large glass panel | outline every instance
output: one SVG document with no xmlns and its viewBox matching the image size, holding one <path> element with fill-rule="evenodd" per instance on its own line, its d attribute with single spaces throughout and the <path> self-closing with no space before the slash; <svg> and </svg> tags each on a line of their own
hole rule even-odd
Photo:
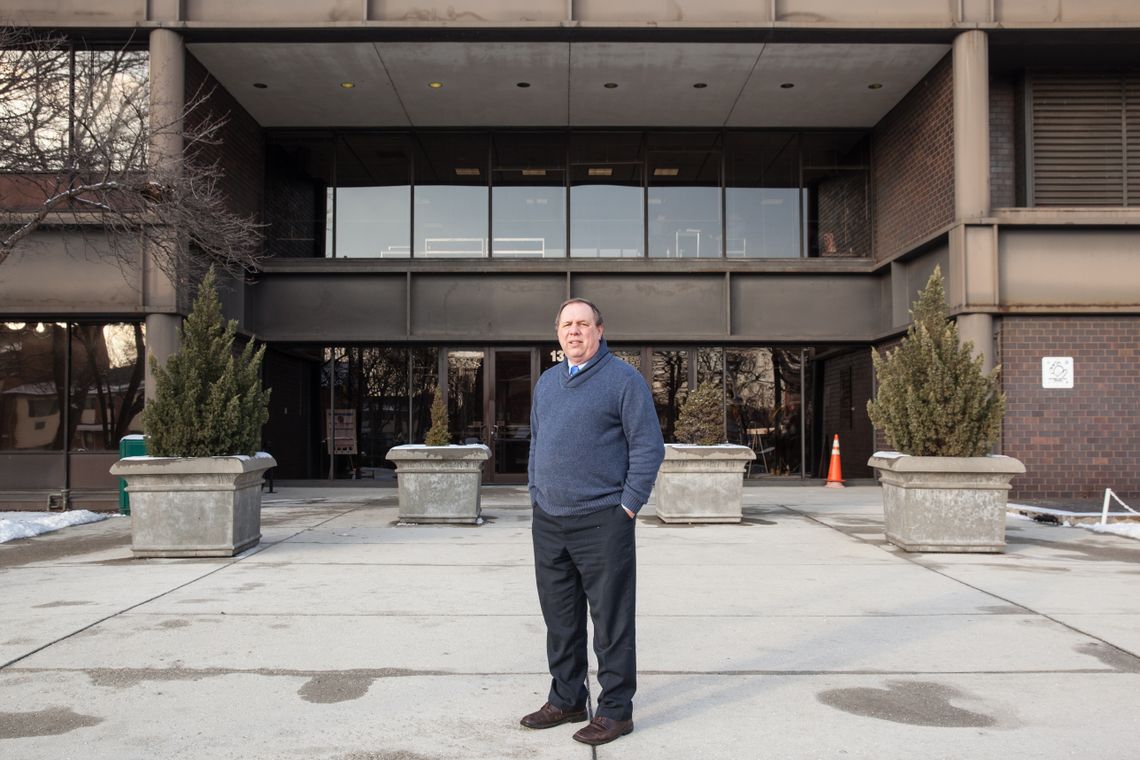
<svg viewBox="0 0 1140 760">
<path fill-rule="evenodd" d="M 431 425 L 430 411 L 435 388 L 439 382 L 438 373 L 438 348 L 415 348 L 410 351 L 412 368 L 411 381 L 412 433 L 410 442 L 422 444 Z"/>
<path fill-rule="evenodd" d="M 799 257 L 801 253 L 801 206 L 799 184 L 799 157 L 796 133 L 729 133 L 727 143 L 727 162 L 728 170 L 726 194 L 727 256 L 735 258 L 772 258 Z"/>
<path fill-rule="evenodd" d="M 359 438 L 359 466 L 365 475 L 376 476 L 377 470 L 393 468 L 385 457 L 392 446 L 409 443 L 408 384 L 408 351 L 401 348 L 358 348 L 356 366 L 360 377 L 358 397 L 355 401 L 360 415 Z"/>
<path fill-rule="evenodd" d="M 448 394 L 449 428 L 454 442 L 459 444 L 484 442 L 484 409 L 483 405 L 484 391 L 484 352 L 480 350 L 456 350 L 448 352 Z"/>
<path fill-rule="evenodd" d="M 69 418 L 69 439 L 72 450 L 115 451 L 124 435 L 142 432 L 141 415 L 144 404 L 144 378 L 145 354 L 143 325 L 139 323 L 115 323 L 111 324 L 75 325 L 72 332 L 71 351 L 71 406 Z"/>
<path fill-rule="evenodd" d="M 684 402 L 688 392 L 688 350 L 653 350 L 653 371 L 651 388 L 663 435 L 666 442 L 675 442 L 674 431 L 680 405 Z"/>
<path fill-rule="evenodd" d="M 497 257 L 536 258 L 562 257 L 566 255 L 565 187 L 566 173 L 566 137 L 564 133 L 499 133 L 494 136 L 492 205 L 493 255 Z"/>
<path fill-rule="evenodd" d="M 486 257 L 488 253 L 488 143 L 486 135 L 466 133 L 425 133 L 416 135 L 414 210 L 414 255 L 418 257 L 439 258 L 459 258 Z"/>
<path fill-rule="evenodd" d="M 674 134 L 650 135 L 648 159 L 648 221 L 649 253 L 651 257 L 678 258 L 720 258 L 722 245 L 720 173 L 722 160 L 719 134 Z"/>
<path fill-rule="evenodd" d="M 495 472 L 501 474 L 526 474 L 528 466 L 530 439 L 530 412 L 533 381 L 531 374 L 531 350 L 499 350 L 494 352 L 495 390 L 494 396 L 495 418 L 494 441 Z"/>
<path fill-rule="evenodd" d="M 402 135 L 350 135 L 339 138 L 336 153 L 335 224 L 334 233 L 336 257 L 377 258 L 406 258 L 409 254 L 411 209 L 410 158 L 407 136 Z"/>
<path fill-rule="evenodd" d="M 571 200 L 571 255 L 577 257 L 640 257 L 644 255 L 644 227 L 643 150 L 641 133 L 586 133 L 571 134 Z"/>
<path fill-rule="evenodd" d="M 0 450 L 62 450 L 62 410 L 66 395 L 65 372 L 67 344 L 67 330 L 65 325 L 45 322 L 0 322 Z"/>
<path fill-rule="evenodd" d="M 625 362 L 640 372 L 641 372 L 641 362 L 642 354 L 640 350 L 636 349 L 611 348 L 611 353 L 617 358 Z"/>
<path fill-rule="evenodd" d="M 808 255 L 824 257 L 863 257 L 871 255 L 871 230 L 868 197 L 868 139 L 864 132 L 848 133 L 807 133 L 802 136 L 803 176 L 807 211 Z"/>
<path fill-rule="evenodd" d="M 266 241 L 269 255 L 280 257 L 321 257 L 333 255 L 332 232 L 334 143 L 330 135 L 277 135 L 268 142 L 266 156 L 268 178 L 265 197 Z"/>
<path fill-rule="evenodd" d="M 800 473 L 802 394 L 800 378 L 801 352 L 797 349 L 726 349 L 726 388 L 728 399 L 727 419 L 730 439 L 753 448 L 757 455 L 757 461 L 751 469 L 752 474 L 790 475 Z"/>
</svg>

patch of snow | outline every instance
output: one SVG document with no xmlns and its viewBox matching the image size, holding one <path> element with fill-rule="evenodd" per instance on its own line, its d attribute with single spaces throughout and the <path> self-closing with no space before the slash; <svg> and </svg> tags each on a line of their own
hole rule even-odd
<svg viewBox="0 0 1140 760">
<path fill-rule="evenodd" d="M 1111 523 L 1106 525 L 1094 524 L 1081 524 L 1077 526 L 1097 533 L 1118 535 L 1134 539 L 1140 539 L 1140 524 L 1136 523 Z"/>
<path fill-rule="evenodd" d="M 896 451 L 877 451 L 871 456 L 876 457 L 891 459 L 900 458 L 908 455 L 906 455 Z"/>
<path fill-rule="evenodd" d="M 16 539 L 33 537 L 45 533 L 76 525 L 95 522 L 107 519 L 113 515 L 83 510 L 75 510 L 63 512 L 0 512 L 0 544 Z"/>
</svg>

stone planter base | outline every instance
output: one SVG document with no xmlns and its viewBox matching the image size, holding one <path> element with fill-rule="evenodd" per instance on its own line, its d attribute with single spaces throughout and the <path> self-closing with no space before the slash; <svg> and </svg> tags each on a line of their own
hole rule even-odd
<svg viewBox="0 0 1140 760">
<path fill-rule="evenodd" d="M 739 523 L 742 517 L 743 476 L 747 462 L 755 458 L 754 452 L 748 447 L 728 444 L 709 446 L 678 444 L 666 444 L 665 457 L 658 474 L 654 490 L 656 502 L 655 507 L 658 518 L 667 523 Z"/>
<path fill-rule="evenodd" d="M 393 447 L 385 457 L 396 464 L 400 521 L 415 523 L 448 523 L 477 524 L 481 515 L 480 492 L 483 465 L 490 455 L 490 450 L 485 444 L 442 446 L 408 445 Z"/>
<path fill-rule="evenodd" d="M 916 457 L 878 451 L 867 463 L 878 472 L 883 492 L 886 539 L 891 543 L 909 552 L 997 553 L 1004 550 L 1007 495 L 1012 477 L 1025 472 L 1024 465 L 1016 459 L 1000 456 L 962 458 L 952 457 Z"/>
<path fill-rule="evenodd" d="M 257 544 L 260 539 L 261 486 L 264 472 L 277 464 L 269 454 L 261 453 L 254 457 L 175 458 L 131 457 L 121 459 L 111 467 L 111 473 L 126 479 L 131 504 L 132 550 L 135 557 L 224 557 L 233 556 Z"/>
</svg>

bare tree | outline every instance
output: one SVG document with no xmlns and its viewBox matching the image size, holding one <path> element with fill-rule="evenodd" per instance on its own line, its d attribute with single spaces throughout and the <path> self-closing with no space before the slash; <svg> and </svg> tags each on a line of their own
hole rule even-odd
<svg viewBox="0 0 1140 760">
<path fill-rule="evenodd" d="M 151 120 L 148 55 L 127 46 L 112 50 L 88 49 L 61 37 L 15 27 L 0 28 L 0 265 L 37 230 L 63 225 L 83 233 L 85 253 L 114 260 L 124 271 L 139 267 L 144 246 L 157 267 L 178 285 L 196 279 L 212 264 L 236 277 L 256 270 L 261 259 L 261 226 L 252 218 L 237 212 L 221 188 L 223 169 L 213 157 L 227 117 L 209 111 L 209 92 L 196 92 L 167 124 Z M 172 160 L 153 160 L 152 145 L 169 135 L 178 135 L 185 149 Z"/>
</svg>

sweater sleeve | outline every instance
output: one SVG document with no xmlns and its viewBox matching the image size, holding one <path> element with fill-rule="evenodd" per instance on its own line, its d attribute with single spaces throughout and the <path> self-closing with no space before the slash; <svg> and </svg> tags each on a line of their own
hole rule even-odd
<svg viewBox="0 0 1140 760">
<path fill-rule="evenodd" d="M 634 376 L 627 381 L 622 396 L 621 417 L 628 448 L 628 466 L 622 496 L 622 505 L 637 513 L 648 500 L 664 456 L 664 444 L 657 415 L 649 389 L 640 376 Z"/>
</svg>

